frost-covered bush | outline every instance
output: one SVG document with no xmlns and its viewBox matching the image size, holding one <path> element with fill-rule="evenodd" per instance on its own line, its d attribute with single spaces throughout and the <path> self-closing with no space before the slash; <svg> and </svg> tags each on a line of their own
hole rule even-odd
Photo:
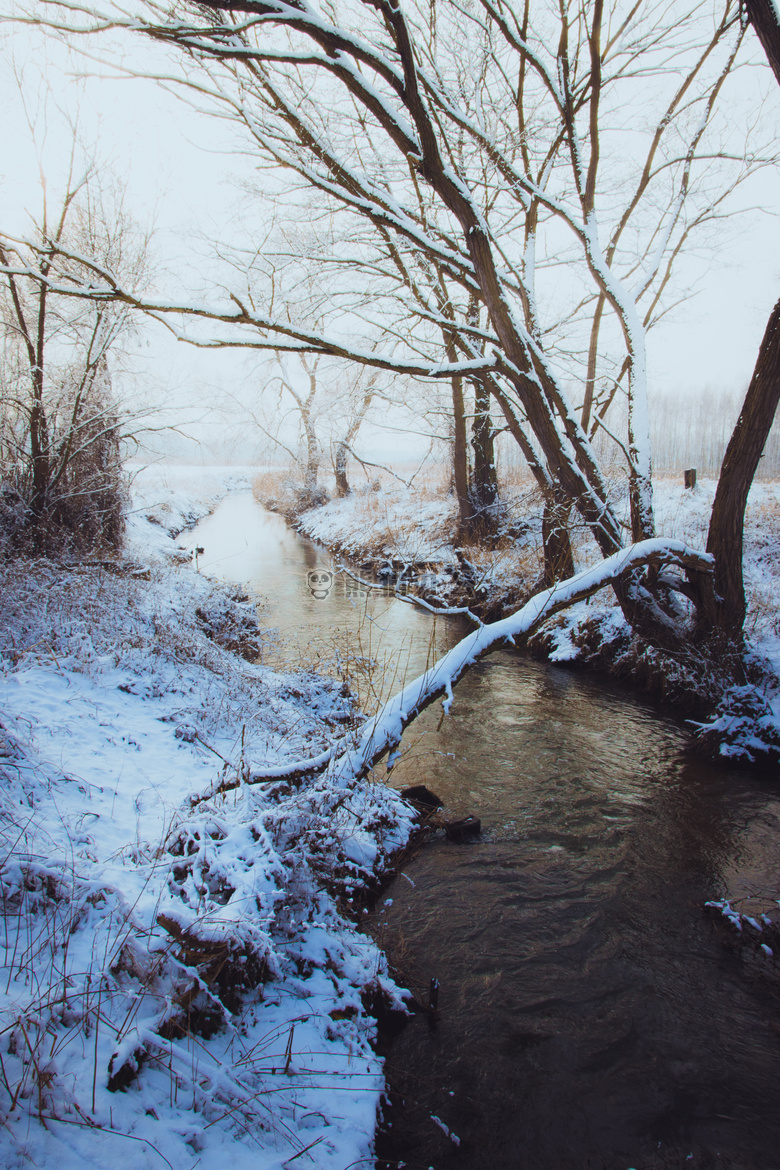
<svg viewBox="0 0 780 1170">
<path fill-rule="evenodd" d="M 0 553 L 7 557 L 13 553 L 22 543 L 25 526 L 25 504 L 21 495 L 11 483 L 4 481 L 0 483 Z"/>
<path fill-rule="evenodd" d="M 729 689 L 720 701 L 712 718 L 706 722 L 695 724 L 697 738 L 713 754 L 736 761 L 754 762 L 761 761 L 780 763 L 780 720 L 768 698 L 753 686 L 746 685 Z"/>
<path fill-rule="evenodd" d="M 240 592 L 228 593 L 223 587 L 214 591 L 194 612 L 206 636 L 222 647 L 253 662 L 260 658 L 265 642 L 258 619 L 256 606 L 252 604 L 248 595 Z"/>
<path fill-rule="evenodd" d="M 55 462 L 44 484 L 37 483 L 31 458 L 23 451 L 15 450 L 7 435 L 0 437 L 0 542 L 8 553 L 16 552 L 55 555 L 94 550 L 117 551 L 123 543 L 128 497 L 127 479 L 122 468 L 119 421 L 98 404 L 90 403 L 90 412 L 80 423 L 73 423 L 70 434 L 63 437 L 62 444 L 72 444 L 73 452 L 59 467 Z"/>
</svg>

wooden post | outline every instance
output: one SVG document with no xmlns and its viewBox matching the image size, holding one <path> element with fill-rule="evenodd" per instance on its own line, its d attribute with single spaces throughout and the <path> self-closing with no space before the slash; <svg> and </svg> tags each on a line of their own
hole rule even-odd
<svg viewBox="0 0 780 1170">
<path fill-rule="evenodd" d="M 696 487 L 697 473 L 696 468 L 684 470 L 684 485 L 686 489 L 692 489 Z"/>
</svg>

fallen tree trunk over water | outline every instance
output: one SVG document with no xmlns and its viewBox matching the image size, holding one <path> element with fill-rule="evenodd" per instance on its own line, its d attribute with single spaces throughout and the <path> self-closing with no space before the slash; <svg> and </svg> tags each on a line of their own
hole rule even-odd
<svg viewBox="0 0 780 1170">
<path fill-rule="evenodd" d="M 430 668 L 389 699 L 361 730 L 356 741 L 335 745 L 317 757 L 292 763 L 252 771 L 249 776 L 226 780 L 199 799 L 207 799 L 240 786 L 326 773 L 329 781 L 346 786 L 362 777 L 387 753 L 399 744 L 406 726 L 441 694 L 445 694 L 444 711 L 448 712 L 453 699 L 453 687 L 465 670 L 480 658 L 507 642 L 513 645 L 523 644 L 533 632 L 553 615 L 590 596 L 641 568 L 651 566 L 655 569 L 674 567 L 711 582 L 714 569 L 714 557 L 692 549 L 680 541 L 657 538 L 643 541 L 616 553 L 595 565 L 536 594 L 517 612 L 490 624 L 483 625 L 468 634 Z"/>
<path fill-rule="evenodd" d="M 453 699 L 453 687 L 465 670 L 483 656 L 507 642 L 515 646 L 523 644 L 536 629 L 555 614 L 592 595 L 634 570 L 647 566 L 656 568 L 673 566 L 711 580 L 714 569 L 714 557 L 690 548 L 680 541 L 657 538 L 642 541 L 535 595 L 517 612 L 495 622 L 482 626 L 468 634 L 430 668 L 411 682 L 384 704 L 362 729 L 356 746 L 334 760 L 329 769 L 333 778 L 346 784 L 361 777 L 387 752 L 399 744 L 405 727 L 440 694 L 445 694 L 444 709 L 448 713 Z"/>
</svg>

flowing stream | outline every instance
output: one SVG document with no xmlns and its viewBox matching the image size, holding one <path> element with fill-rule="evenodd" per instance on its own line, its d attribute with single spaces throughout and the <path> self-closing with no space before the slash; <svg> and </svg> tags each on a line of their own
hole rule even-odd
<svg viewBox="0 0 780 1170">
<path fill-rule="evenodd" d="M 780 975 L 770 959 L 750 946 L 726 945 L 737 936 L 704 914 L 707 898 L 752 895 L 758 913 L 780 894 L 780 795 L 775 778 L 706 763 L 692 754 L 686 727 L 611 682 L 533 661 L 506 649 L 478 663 L 458 685 L 450 718 L 434 704 L 408 729 L 393 784 L 426 783 L 455 815 L 471 812 L 482 818 L 481 838 L 460 846 L 439 837 L 422 847 L 378 904 L 367 927 L 387 951 L 399 979 L 425 1003 L 431 977 L 440 980 L 438 1015 L 417 1014 L 386 1046 L 390 1101 L 377 1144 L 377 1166 L 474 1170 L 648 1170 L 682 1168 L 780 1169 Z M 325 598 L 314 597 L 306 573 L 332 567 L 331 558 L 242 493 L 230 497 L 194 531 L 205 572 L 249 585 L 268 600 L 261 616 L 284 637 L 279 652 L 325 662 L 351 648 L 380 661 L 387 675 L 382 694 L 394 690 L 460 637 L 465 627 L 374 591 L 366 597 L 351 579 L 336 575 Z"/>
</svg>

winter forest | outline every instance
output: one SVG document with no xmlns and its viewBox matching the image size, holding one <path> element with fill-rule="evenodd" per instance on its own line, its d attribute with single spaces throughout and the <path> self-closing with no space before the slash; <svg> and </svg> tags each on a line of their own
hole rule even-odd
<svg viewBox="0 0 780 1170">
<path fill-rule="evenodd" d="M 0 165 L 0 1162 L 17 1167 L 243 1170 L 548 1170 L 772 1167 L 778 1154 L 780 894 L 780 421 L 780 2 L 763 0 L 10 0 L 0 23 L 6 146 Z"/>
</svg>

